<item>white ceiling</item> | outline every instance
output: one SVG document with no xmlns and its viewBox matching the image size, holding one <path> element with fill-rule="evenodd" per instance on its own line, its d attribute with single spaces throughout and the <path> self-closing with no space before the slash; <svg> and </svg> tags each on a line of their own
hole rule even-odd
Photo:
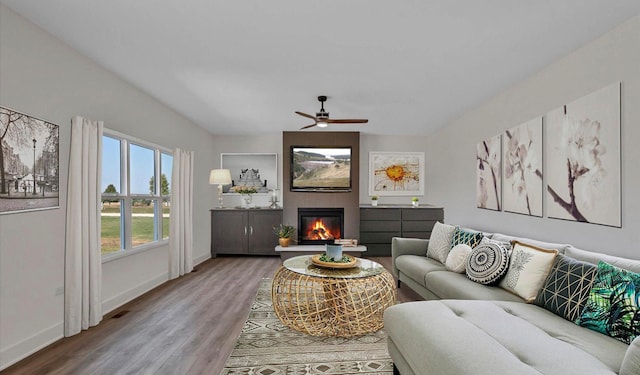
<svg viewBox="0 0 640 375">
<path fill-rule="evenodd" d="M 640 12 L 640 0 L 326 0 L 322 1 L 294 0 L 0 0 L 7 6 L 214 134 L 261 134 L 296 130 L 310 121 L 293 113 L 298 111 L 314 114 L 319 108 L 317 95 L 329 95 L 325 107 L 333 118 L 369 118 L 366 125 L 334 125 L 327 130 L 356 130 L 369 134 L 429 134 L 508 87 L 540 70 L 546 65 L 578 48 Z"/>
</svg>

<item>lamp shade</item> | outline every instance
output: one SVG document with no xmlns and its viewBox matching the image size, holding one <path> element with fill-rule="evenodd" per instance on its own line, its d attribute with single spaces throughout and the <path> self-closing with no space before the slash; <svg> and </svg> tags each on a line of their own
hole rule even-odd
<svg viewBox="0 0 640 375">
<path fill-rule="evenodd" d="M 227 169 L 213 169 L 210 173 L 209 183 L 212 184 L 224 185 L 231 184 L 232 182 L 230 171 Z"/>
</svg>

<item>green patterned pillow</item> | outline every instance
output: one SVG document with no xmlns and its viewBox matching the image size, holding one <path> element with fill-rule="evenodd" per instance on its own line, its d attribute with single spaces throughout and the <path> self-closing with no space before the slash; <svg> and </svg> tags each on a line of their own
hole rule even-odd
<svg viewBox="0 0 640 375">
<path fill-rule="evenodd" d="M 460 244 L 465 244 L 471 247 L 472 249 L 479 245 L 484 237 L 481 232 L 476 232 L 466 231 L 457 227 L 456 227 L 453 234 L 450 249 Z"/>
<path fill-rule="evenodd" d="M 584 327 L 603 333 L 627 344 L 631 343 L 635 337 L 640 336 L 640 274 L 629 271 L 616 267 L 605 262 L 599 261 L 597 273 L 586 304 L 581 315 L 575 322 Z"/>
</svg>

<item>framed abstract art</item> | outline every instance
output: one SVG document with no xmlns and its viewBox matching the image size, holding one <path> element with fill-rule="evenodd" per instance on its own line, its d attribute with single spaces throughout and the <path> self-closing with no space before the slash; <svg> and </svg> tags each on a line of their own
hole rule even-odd
<svg viewBox="0 0 640 375">
<path fill-rule="evenodd" d="M 369 152 L 369 195 L 386 196 L 419 196 L 424 194 L 424 152 Z"/>
</svg>

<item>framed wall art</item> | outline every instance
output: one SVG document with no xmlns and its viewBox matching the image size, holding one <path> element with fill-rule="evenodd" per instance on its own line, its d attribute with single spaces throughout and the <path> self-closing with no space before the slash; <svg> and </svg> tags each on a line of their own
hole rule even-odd
<svg viewBox="0 0 640 375">
<path fill-rule="evenodd" d="M 58 208 L 59 204 L 59 126 L 49 122 L 0 106 L 0 143 L 2 150 L 0 157 L 0 214 Z"/>
<path fill-rule="evenodd" d="M 621 150 L 620 81 L 547 113 L 547 175 L 547 217 L 621 227 Z"/>
<path fill-rule="evenodd" d="M 369 195 L 386 196 L 419 196 L 424 195 L 424 152 L 369 152 Z"/>
<path fill-rule="evenodd" d="M 501 147 L 500 134 L 485 140 L 476 144 L 476 201 L 477 207 L 487 209 L 501 211 Z"/>
<path fill-rule="evenodd" d="M 543 213 L 543 160 L 542 115 L 518 126 L 505 131 L 502 138 L 503 190 L 503 211 L 518 213 L 531 216 L 542 217 Z"/>
</svg>

